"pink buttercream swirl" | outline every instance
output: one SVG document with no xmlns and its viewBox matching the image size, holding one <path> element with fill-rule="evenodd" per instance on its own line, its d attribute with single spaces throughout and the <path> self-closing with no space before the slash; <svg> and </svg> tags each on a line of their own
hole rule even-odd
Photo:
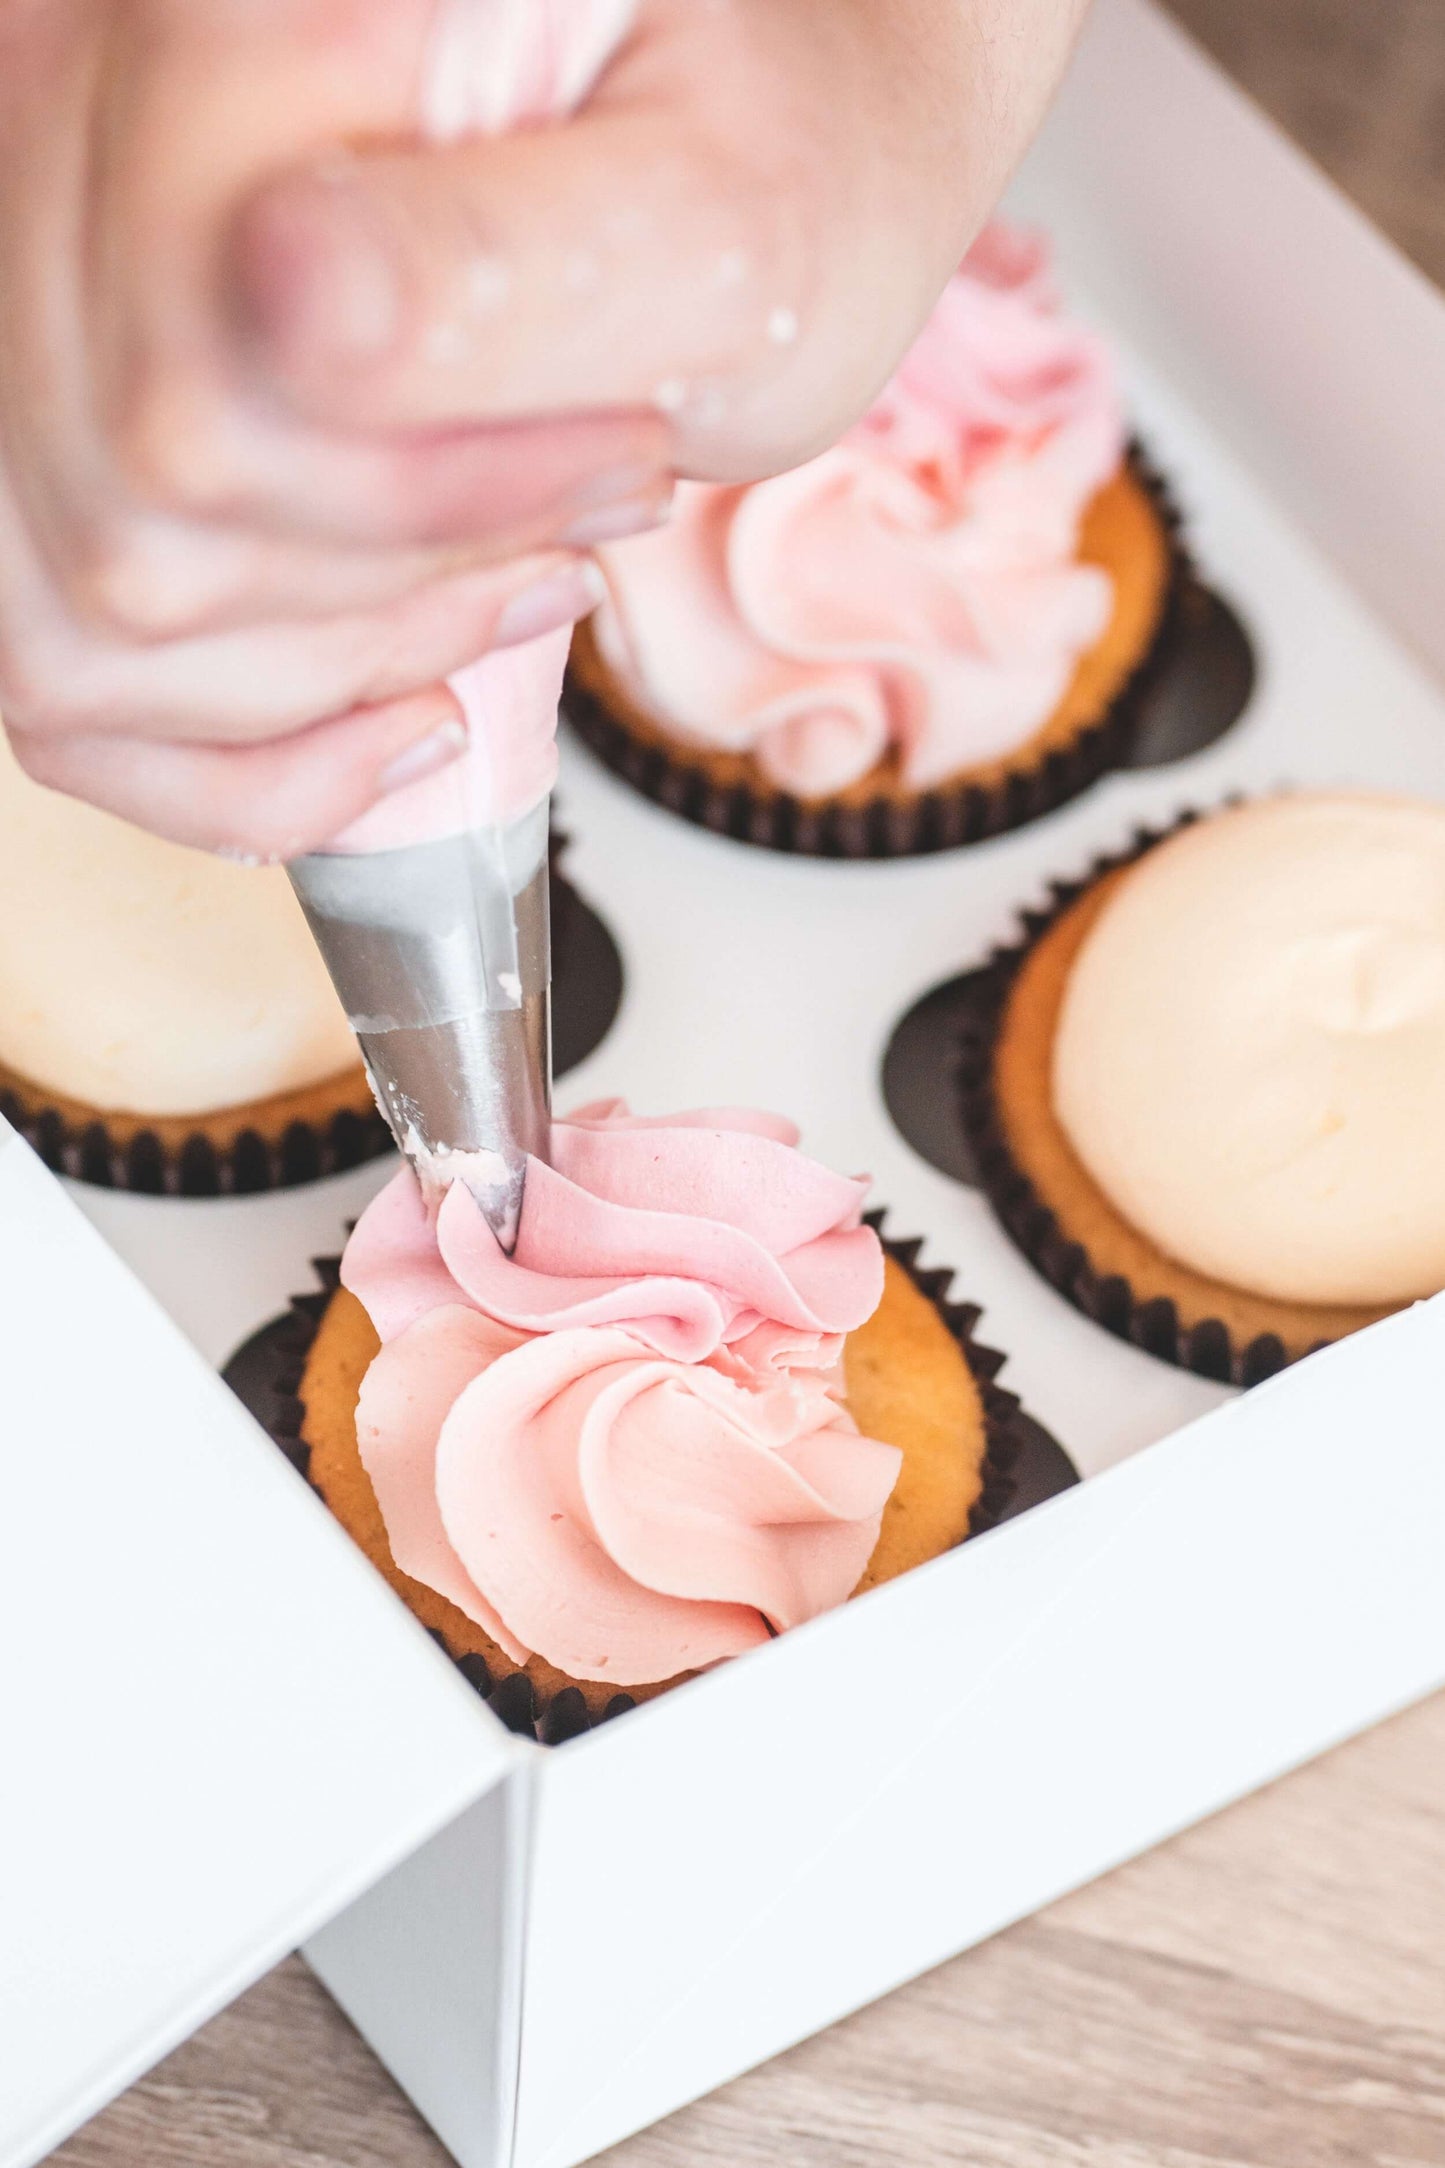
<svg viewBox="0 0 1445 2168">
<path fill-rule="evenodd" d="M 1043 238 L 993 225 L 972 249 L 894 378 L 866 417 L 839 445 L 795 471 L 745 488 L 684 485 L 670 527 L 602 552 L 610 593 L 595 623 L 603 655 L 648 712 L 685 742 L 754 754 L 773 783 L 807 798 L 847 789 L 895 748 L 906 786 L 920 790 L 1016 749 L 1041 727 L 1062 698 L 1080 658 L 1106 630 L 1114 593 L 1107 573 L 1076 558 L 1085 507 L 1122 464 L 1125 430 L 1113 363 L 1104 342 L 1064 314 L 1053 288 Z"/>
<path fill-rule="evenodd" d="M 454 1602 L 520 1664 L 534 1652 L 573 1677 L 635 1686 L 716 1662 L 846 1600 L 866 1567 L 901 1460 L 897 1450 L 860 1436 L 840 1400 L 842 1344 L 882 1299 L 882 1247 L 860 1218 L 867 1183 L 839 1177 L 799 1154 L 792 1126 L 768 1115 L 722 1109 L 648 1121 L 609 1101 L 555 1126 L 553 1165 L 529 1164 L 516 1251 L 505 1254 L 464 1186 L 453 1184 L 433 1219 L 409 1170 L 400 1173 L 363 1216 L 348 1246 L 341 1277 L 365 1307 L 383 1343 L 359 1395 L 358 1438 L 398 1567 Z"/>
</svg>

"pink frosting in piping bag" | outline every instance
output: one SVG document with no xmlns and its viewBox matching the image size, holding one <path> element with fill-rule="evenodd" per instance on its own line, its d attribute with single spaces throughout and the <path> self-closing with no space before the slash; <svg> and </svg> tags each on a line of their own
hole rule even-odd
<svg viewBox="0 0 1445 2168">
<path fill-rule="evenodd" d="M 632 24 L 637 0 L 441 0 L 424 66 L 422 117 L 424 133 L 433 141 L 446 142 L 562 119 L 583 102 Z M 568 627 L 533 643 L 487 655 L 449 680 L 463 708 L 472 744 L 468 754 L 441 772 L 378 803 L 330 846 L 333 850 L 365 852 L 393 849 L 475 827 L 511 821 L 539 802 L 555 783 L 557 710 L 571 634 Z"/>
<path fill-rule="evenodd" d="M 1076 561 L 1080 521 L 1090 498 L 1121 466 L 1125 428 L 1111 358 L 1099 338 L 1064 316 L 1051 286 L 1045 242 L 996 224 L 973 247 L 890 386 L 843 442 L 801 468 L 747 488 L 682 485 L 671 525 L 600 552 L 611 595 L 594 622 L 605 657 L 651 715 L 685 742 L 754 754 L 777 786 L 809 797 L 846 789 L 896 747 L 907 786 L 922 790 L 1025 743 L 1058 704 L 1081 656 L 1105 631 L 1113 599 L 1108 575 Z"/>
<path fill-rule="evenodd" d="M 566 115 L 582 104 L 630 28 L 636 13 L 636 0 L 440 0 L 428 55 L 423 93 L 423 124 L 428 137 L 443 143 L 543 123 Z"/>
<path fill-rule="evenodd" d="M 328 847 L 334 851 L 369 852 L 393 849 L 517 818 L 549 793 L 556 782 L 558 705 L 572 633 L 569 626 L 544 638 L 489 654 L 448 681 L 461 703 L 469 731 L 469 748 L 456 762 L 420 782 L 380 800 Z"/>
<path fill-rule="evenodd" d="M 432 1220 L 408 1169 L 363 1214 L 345 1254 L 342 1279 L 366 1308 L 384 1345 L 363 1382 L 357 1433 L 398 1566 L 448 1597 L 519 1663 L 534 1651 L 574 1677 L 626 1685 L 651 1683 L 732 1655 L 847 1599 L 867 1565 L 901 1461 L 896 1449 L 860 1436 L 840 1399 L 843 1337 L 871 1317 L 882 1294 L 882 1247 L 860 1218 L 867 1183 L 836 1176 L 796 1150 L 796 1130 L 776 1117 L 731 1109 L 641 1120 L 614 1101 L 586 1109 L 554 1130 L 554 1165 L 529 1165 L 516 1252 L 505 1255 L 466 1189 L 455 1184 Z"/>
</svg>

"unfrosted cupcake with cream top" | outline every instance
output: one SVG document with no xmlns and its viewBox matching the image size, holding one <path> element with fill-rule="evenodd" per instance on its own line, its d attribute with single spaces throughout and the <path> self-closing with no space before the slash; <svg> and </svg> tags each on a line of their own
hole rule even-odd
<svg viewBox="0 0 1445 2168">
<path fill-rule="evenodd" d="M 1006 1406 L 967 1326 L 862 1219 L 867 1182 L 837 1176 L 799 1152 L 794 1127 L 771 1115 L 721 1109 L 649 1121 L 605 1102 L 556 1125 L 552 1165 L 529 1164 L 516 1251 L 504 1254 L 466 1188 L 455 1183 L 433 1216 L 405 1170 L 360 1220 L 303 1364 L 299 1441 L 312 1484 L 406 1602 L 460 1662 L 482 1664 L 489 1682 L 521 1676 L 544 1709 L 569 1692 L 594 1716 L 752 1648 L 961 1541 L 969 1533 Z"/>
<path fill-rule="evenodd" d="M 1116 370 L 1107 344 L 1060 307 L 1042 238 L 994 225 L 973 248 L 887 391 L 839 445 L 795 471 L 746 488 L 683 484 L 671 524 L 601 551 L 609 598 L 574 642 L 570 711 L 582 734 L 633 783 L 704 824 L 781 847 L 864 855 L 932 848 L 992 832 L 1060 801 L 1118 757 L 1129 735 L 1129 693 L 1165 619 L 1174 561 L 1169 517 L 1129 458 Z"/>
<path fill-rule="evenodd" d="M 350 1029 L 282 869 L 246 868 L 150 836 L 100 811 L 36 786 L 23 774 L 0 729 L 0 1107 L 58 1169 L 108 1183 L 151 1189 L 262 1188 L 332 1170 L 389 1148 Z"/>
<path fill-rule="evenodd" d="M 1445 1285 L 1445 806 L 1366 794 L 1306 793 L 1241 805 L 1180 829 L 1139 856 L 1090 879 L 1010 965 L 991 1043 L 968 1062 L 966 1107 L 1006 1219 L 1051 1277 L 1094 1314 L 1160 1354 L 1245 1383 Z"/>
</svg>

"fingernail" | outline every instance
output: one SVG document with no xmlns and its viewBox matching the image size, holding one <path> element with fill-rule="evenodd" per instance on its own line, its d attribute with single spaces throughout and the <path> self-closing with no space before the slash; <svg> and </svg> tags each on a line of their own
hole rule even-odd
<svg viewBox="0 0 1445 2168">
<path fill-rule="evenodd" d="M 377 784 L 378 793 L 383 796 L 396 792 L 433 774 L 454 762 L 468 747 L 468 731 L 463 721 L 454 717 L 394 757 L 380 773 Z"/>
<path fill-rule="evenodd" d="M 565 530 L 558 539 L 563 546 L 580 549 L 590 549 L 656 528 L 665 522 L 671 510 L 671 495 L 661 497 L 654 488 L 648 495 L 585 514 Z"/>
<path fill-rule="evenodd" d="M 597 566 L 583 561 L 553 573 L 517 594 L 503 608 L 494 627 L 493 644 L 504 646 L 514 645 L 543 636 L 590 614 L 605 597 L 607 586 Z"/>
</svg>

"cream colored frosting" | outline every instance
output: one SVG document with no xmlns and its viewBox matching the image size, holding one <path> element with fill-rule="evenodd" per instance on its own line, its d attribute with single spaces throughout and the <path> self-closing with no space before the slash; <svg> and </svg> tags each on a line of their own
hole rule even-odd
<svg viewBox="0 0 1445 2168">
<path fill-rule="evenodd" d="M 320 1082 L 358 1061 L 357 1047 L 283 871 L 242 867 L 156 839 L 110 816 L 32 784 L 22 773 L 0 729 L 0 1061 L 36 1084 L 105 1110 L 156 1116 L 203 1114 Z"/>
<path fill-rule="evenodd" d="M 1379 796 L 1311 793 L 1250 804 L 1195 825 L 1149 853 L 1116 889 L 1079 952 L 1065 996 L 1053 1055 L 1056 1113 L 1085 1167 L 1128 1219 L 1175 1260 L 1233 1285 L 1287 1301 L 1373 1305 L 1422 1297 L 1445 1287 L 1445 806 Z"/>
</svg>

